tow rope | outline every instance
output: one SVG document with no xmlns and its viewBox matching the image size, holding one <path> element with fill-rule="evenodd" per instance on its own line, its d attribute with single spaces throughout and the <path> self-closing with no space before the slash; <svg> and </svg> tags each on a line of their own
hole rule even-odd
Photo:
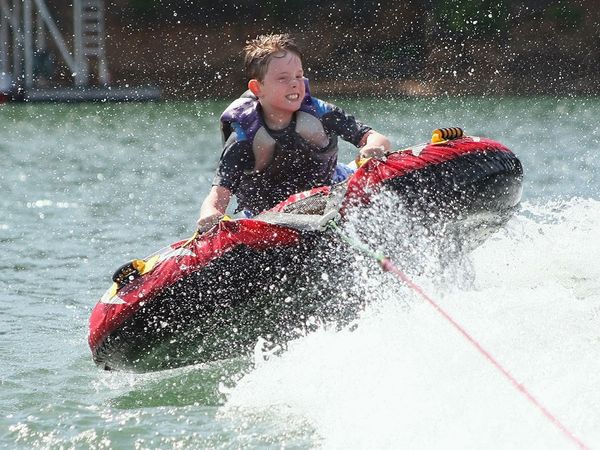
<svg viewBox="0 0 600 450">
<path fill-rule="evenodd" d="M 571 431 L 547 408 L 521 383 L 476 339 L 458 322 L 433 299 L 418 285 L 392 262 L 387 256 L 376 252 L 363 243 L 353 239 L 342 231 L 338 226 L 334 220 L 328 221 L 327 227 L 336 233 L 342 240 L 361 253 L 374 259 L 378 262 L 384 272 L 388 272 L 393 274 L 429 304 L 445 319 L 468 341 L 473 345 L 478 352 L 482 355 L 530 402 L 552 423 L 570 440 L 580 448 L 586 450 L 592 450 L 584 443 Z"/>
</svg>

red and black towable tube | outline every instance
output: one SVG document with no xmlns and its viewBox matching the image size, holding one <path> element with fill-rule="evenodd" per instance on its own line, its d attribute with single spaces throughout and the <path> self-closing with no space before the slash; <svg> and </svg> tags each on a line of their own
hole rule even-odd
<svg viewBox="0 0 600 450">
<path fill-rule="evenodd" d="M 225 358 L 235 352 L 235 348 L 215 351 L 205 342 L 203 348 L 197 348 L 192 355 L 179 355 L 180 350 L 172 351 L 180 346 L 186 350 L 194 324 L 214 326 L 217 335 L 221 326 L 213 317 L 216 312 L 234 307 L 241 297 L 251 296 L 259 285 L 260 273 L 255 273 L 262 261 L 272 259 L 274 263 L 282 249 L 301 247 L 301 234 L 295 230 L 248 219 L 224 221 L 211 231 L 199 237 L 178 242 L 146 259 L 142 264 L 152 266 L 146 273 L 132 277 L 130 282 L 119 288 L 116 281 L 95 307 L 90 318 L 89 342 L 95 361 L 106 368 L 121 368 L 147 370 L 181 365 L 180 360 L 190 361 L 203 360 L 203 354 Z M 165 338 L 171 343 L 161 351 Z"/>
<path fill-rule="evenodd" d="M 368 159 L 346 183 L 342 209 L 358 205 L 367 205 L 377 192 L 386 189 L 396 192 L 399 202 L 409 209 L 430 216 L 450 218 L 460 213 L 483 211 L 493 213 L 510 211 L 519 203 L 522 192 L 523 169 L 520 162 L 513 152 L 499 142 L 480 137 L 462 137 L 458 139 L 417 145 L 391 154 L 384 159 Z M 291 212 L 303 209 L 305 204 L 316 203 L 314 199 L 331 195 L 332 187 L 324 186 L 294 195 L 275 207 L 274 211 Z"/>
<path fill-rule="evenodd" d="M 483 210 L 496 212 L 505 209 L 511 209 L 519 203 L 522 191 L 522 166 L 514 154 L 503 145 L 490 139 L 468 137 L 460 139 L 444 141 L 436 144 L 430 143 L 391 154 L 385 161 L 373 160 L 363 167 L 349 180 L 347 202 L 351 203 L 357 199 L 367 203 L 373 191 L 385 187 L 398 192 L 403 202 L 413 207 L 419 205 L 420 210 L 427 209 L 437 215 L 451 215 L 459 211 Z"/>
<path fill-rule="evenodd" d="M 113 277 L 114 283 L 93 310 L 90 320 L 89 342 L 95 362 L 106 369 L 153 370 L 238 356 L 249 351 L 259 337 L 283 341 L 310 329 L 309 321 L 348 318 L 360 307 L 362 300 L 339 294 L 346 276 L 342 267 L 332 268 L 329 243 L 335 238 L 324 232 L 306 232 L 268 222 L 268 214 L 251 219 L 224 221 L 208 233 L 178 242 L 144 260 L 137 260 L 120 267 Z M 334 204 L 344 213 L 353 207 L 368 207 L 374 195 L 381 190 L 393 191 L 403 209 L 423 219 L 474 223 L 487 233 L 507 221 L 521 197 L 523 172 L 520 162 L 512 152 L 500 143 L 485 138 L 461 137 L 454 139 L 447 134 L 433 144 L 424 144 L 393 153 L 381 160 L 369 159 L 343 184 L 318 188 L 292 196 L 271 210 L 269 214 L 319 216 Z M 336 298 L 345 298 L 342 304 L 330 298 L 331 286 L 336 286 Z M 321 277 L 325 269 L 329 277 Z"/>
</svg>

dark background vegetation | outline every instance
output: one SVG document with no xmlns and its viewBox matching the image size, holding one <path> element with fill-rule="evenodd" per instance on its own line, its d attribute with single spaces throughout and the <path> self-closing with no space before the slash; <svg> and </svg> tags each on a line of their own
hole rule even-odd
<svg viewBox="0 0 600 450">
<path fill-rule="evenodd" d="M 291 32 L 305 51 L 305 67 L 314 89 L 328 94 L 433 96 L 444 95 L 597 95 L 600 91 L 600 8 L 597 0 L 414 0 L 410 1 L 362 0 L 223 0 L 106 0 L 107 48 L 112 84 L 152 84 L 161 86 L 166 96 L 176 98 L 233 97 L 246 88 L 240 52 L 245 41 L 259 34 L 274 32 Z M 66 27 L 69 21 L 69 10 L 57 0 L 55 4 Z"/>
</svg>

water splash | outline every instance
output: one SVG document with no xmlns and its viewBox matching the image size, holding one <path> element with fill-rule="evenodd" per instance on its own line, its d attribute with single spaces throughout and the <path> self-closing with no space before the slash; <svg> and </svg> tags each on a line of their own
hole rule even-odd
<svg viewBox="0 0 600 450">
<path fill-rule="evenodd" d="M 354 331 L 323 329 L 291 343 L 287 352 L 250 371 L 232 390 L 221 414 L 250 410 L 255 414 L 282 407 L 312 424 L 323 448 L 569 448 L 570 442 L 528 403 L 424 303 L 414 300 L 402 287 L 375 293 L 378 300 L 367 307 Z M 600 223 L 600 201 L 576 199 L 568 201 L 523 205 L 523 209 L 507 226 L 471 254 L 475 280 L 470 289 L 429 285 L 428 290 L 521 381 L 591 447 L 600 442 L 600 394 L 595 387 L 600 381 L 598 366 L 600 337 L 598 312 L 600 280 L 596 260 L 600 246 L 588 238 Z"/>
</svg>

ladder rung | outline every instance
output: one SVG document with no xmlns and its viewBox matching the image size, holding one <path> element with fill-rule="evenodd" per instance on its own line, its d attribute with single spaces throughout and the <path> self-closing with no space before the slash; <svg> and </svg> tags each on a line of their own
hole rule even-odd
<svg viewBox="0 0 600 450">
<path fill-rule="evenodd" d="M 91 52 L 85 51 L 84 54 L 87 57 L 93 56 L 96 57 L 102 57 L 104 54 L 104 52 L 99 49 L 95 51 L 89 51 Z"/>
<path fill-rule="evenodd" d="M 89 39 L 84 39 L 83 42 L 84 47 L 89 48 L 94 48 L 99 47 L 103 44 L 102 43 L 99 39 L 87 40 Z"/>
</svg>

